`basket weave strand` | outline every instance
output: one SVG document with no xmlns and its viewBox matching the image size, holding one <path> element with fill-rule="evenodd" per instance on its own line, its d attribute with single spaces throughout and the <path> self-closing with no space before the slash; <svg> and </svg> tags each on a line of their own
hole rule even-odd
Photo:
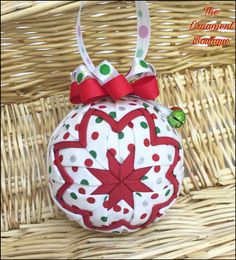
<svg viewBox="0 0 236 260">
<path fill-rule="evenodd" d="M 152 25 L 152 36 L 147 60 L 156 67 L 160 90 L 159 102 L 169 106 L 177 105 L 183 108 L 187 115 L 187 123 L 180 131 L 182 136 L 185 155 L 185 176 L 180 198 L 160 222 L 133 234 L 118 236 L 96 233 L 79 228 L 77 224 L 69 221 L 53 204 L 49 195 L 46 162 L 46 152 L 49 139 L 55 128 L 72 107 L 69 101 L 69 73 L 82 62 L 77 50 L 74 32 L 77 12 L 80 5 L 79 1 L 48 1 L 41 3 L 34 1 L 2 1 L 2 26 L 2 73 L 1 178 L 1 213 L 2 259 L 101 259 L 235 259 L 234 245 L 235 235 L 234 231 L 235 135 L 234 110 L 235 104 L 234 81 L 235 77 L 234 50 L 235 37 L 233 32 L 221 32 L 221 36 L 232 38 L 232 45 L 224 47 L 218 46 L 196 47 L 191 44 L 194 35 L 216 35 L 216 32 L 191 31 L 188 26 L 194 19 L 205 23 L 213 19 L 204 16 L 203 8 L 208 4 L 221 9 L 221 13 L 214 20 L 233 22 L 235 2 L 231 1 L 218 2 L 196 1 L 148 1 Z M 128 71 L 130 59 L 134 53 L 136 26 L 134 3 L 124 1 L 110 1 L 104 5 L 97 1 L 87 1 L 82 16 L 82 25 L 86 28 L 85 41 L 88 50 L 96 65 L 107 57 L 122 74 Z"/>
</svg>

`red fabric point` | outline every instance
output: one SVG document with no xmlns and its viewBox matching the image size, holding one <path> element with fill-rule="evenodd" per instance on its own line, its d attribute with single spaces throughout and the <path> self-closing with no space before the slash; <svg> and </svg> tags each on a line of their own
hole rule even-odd
<svg viewBox="0 0 236 260">
<path fill-rule="evenodd" d="M 151 197 L 151 199 L 155 199 L 159 197 L 159 195 L 155 193 L 155 195 L 154 193 Z"/>
<path fill-rule="evenodd" d="M 128 146 L 128 150 L 131 151 L 135 148 L 135 145 L 133 144 L 129 144 Z"/>
<path fill-rule="evenodd" d="M 90 159 L 86 159 L 84 163 L 87 167 L 89 167 L 93 165 L 93 161 Z"/>
<path fill-rule="evenodd" d="M 71 117 L 72 118 L 74 118 L 77 114 L 78 113 L 74 113 Z"/>
<path fill-rule="evenodd" d="M 79 193 L 84 194 L 86 193 L 85 189 L 83 188 L 79 188 L 78 191 Z"/>
<path fill-rule="evenodd" d="M 72 170 L 73 172 L 77 172 L 78 171 L 78 167 L 74 166 L 73 165 Z"/>
<path fill-rule="evenodd" d="M 128 127 L 133 128 L 134 126 L 135 125 L 131 122 L 129 122 L 128 125 Z"/>
<path fill-rule="evenodd" d="M 159 172 L 160 170 L 160 166 L 155 166 L 154 169 L 155 172 Z"/>
<path fill-rule="evenodd" d="M 129 103 L 129 105 L 134 106 L 138 105 L 135 103 Z"/>
<path fill-rule="evenodd" d="M 129 212 L 129 209 L 125 208 L 124 207 L 123 213 L 126 214 Z"/>
<path fill-rule="evenodd" d="M 151 144 L 150 143 L 149 139 L 146 138 L 144 141 L 144 145 L 147 147 Z"/>
<path fill-rule="evenodd" d="M 59 157 L 59 161 L 62 162 L 63 160 L 63 155 L 60 155 Z"/>
<path fill-rule="evenodd" d="M 75 130 L 79 131 L 80 125 L 81 124 L 76 124 L 75 126 Z"/>
<path fill-rule="evenodd" d="M 147 214 L 145 213 L 141 215 L 140 218 L 141 219 L 142 219 L 146 218 Z"/>
<path fill-rule="evenodd" d="M 107 107 L 108 106 L 102 105 L 100 105 L 99 108 L 102 109 Z"/>
<path fill-rule="evenodd" d="M 153 154 L 152 158 L 154 162 L 155 161 L 158 161 L 160 158 L 158 154 Z"/>
<path fill-rule="evenodd" d="M 116 151 L 114 148 L 110 148 L 109 151 L 113 156 L 115 156 L 117 152 Z"/>
<path fill-rule="evenodd" d="M 109 204 L 109 201 L 104 201 L 103 206 L 104 208 L 108 208 Z"/>
<path fill-rule="evenodd" d="M 87 197 L 87 201 L 92 204 L 95 203 L 95 199 L 93 197 L 89 197 L 88 199 Z"/>
<path fill-rule="evenodd" d="M 69 138 L 70 134 L 68 132 L 64 134 L 63 139 L 65 140 Z"/>
<path fill-rule="evenodd" d="M 121 211 L 121 207 L 119 205 L 115 205 L 113 208 L 114 211 L 117 212 Z"/>
<path fill-rule="evenodd" d="M 153 119 L 157 119 L 157 118 L 156 114 L 152 113 L 151 115 Z"/>
<path fill-rule="evenodd" d="M 94 140 L 98 139 L 99 135 L 99 133 L 97 132 L 93 132 L 92 135 L 92 139 Z"/>
</svg>

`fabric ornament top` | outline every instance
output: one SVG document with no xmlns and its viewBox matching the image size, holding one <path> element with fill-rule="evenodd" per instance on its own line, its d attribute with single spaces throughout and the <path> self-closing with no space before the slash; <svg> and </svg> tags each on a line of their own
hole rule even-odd
<svg viewBox="0 0 236 260">
<path fill-rule="evenodd" d="M 183 150 L 181 137 L 174 128 L 180 127 L 185 121 L 185 115 L 179 107 L 168 108 L 153 101 L 159 94 L 154 67 L 145 61 L 150 39 L 150 20 L 147 6 L 145 1 L 136 1 L 137 23 L 137 42 L 135 55 L 131 68 L 126 76 L 121 75 L 108 61 L 103 61 L 95 68 L 84 46 L 80 25 L 81 4 L 77 22 L 77 40 L 79 49 L 85 65 L 79 65 L 71 75 L 72 81 L 70 99 L 73 104 L 81 104 L 74 108 L 62 121 L 52 135 L 48 148 L 48 172 L 51 195 L 56 205 L 72 220 L 76 221 L 84 228 L 98 231 L 118 233 L 135 231 L 150 225 L 153 221 L 157 221 L 164 215 L 166 210 L 175 202 L 179 194 L 184 172 L 183 161 Z"/>
</svg>

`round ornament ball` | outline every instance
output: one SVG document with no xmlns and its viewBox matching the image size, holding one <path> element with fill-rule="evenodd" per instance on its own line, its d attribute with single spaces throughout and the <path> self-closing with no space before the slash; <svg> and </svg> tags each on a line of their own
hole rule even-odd
<svg viewBox="0 0 236 260">
<path fill-rule="evenodd" d="M 61 122 L 53 134 L 48 147 L 48 173 L 52 198 L 57 206 L 72 220 L 76 221 L 84 228 L 98 231 L 119 233 L 126 232 L 132 232 L 143 228 L 160 219 L 166 211 L 175 201 L 179 194 L 183 176 L 183 150 L 180 136 L 169 122 L 167 116 L 157 109 L 153 104 L 139 98 L 129 96 L 115 102 L 109 97 L 88 105 L 79 106 L 72 110 Z"/>
</svg>

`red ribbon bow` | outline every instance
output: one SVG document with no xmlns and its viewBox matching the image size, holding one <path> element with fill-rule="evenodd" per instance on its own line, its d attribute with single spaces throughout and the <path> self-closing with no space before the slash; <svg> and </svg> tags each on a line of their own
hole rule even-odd
<svg viewBox="0 0 236 260">
<path fill-rule="evenodd" d="M 70 101 L 75 104 L 81 104 L 79 103 L 87 104 L 91 103 L 100 99 L 107 96 L 113 97 L 111 98 L 116 101 L 125 96 L 132 94 L 140 97 L 141 98 L 149 100 L 153 100 L 159 95 L 159 91 L 157 81 L 155 75 L 146 76 L 139 79 L 132 83 L 129 83 L 126 78 L 122 75 L 118 75 L 103 85 L 100 85 L 98 81 L 94 78 L 88 78 L 79 84 L 75 81 L 71 83 L 70 97 Z"/>
</svg>

